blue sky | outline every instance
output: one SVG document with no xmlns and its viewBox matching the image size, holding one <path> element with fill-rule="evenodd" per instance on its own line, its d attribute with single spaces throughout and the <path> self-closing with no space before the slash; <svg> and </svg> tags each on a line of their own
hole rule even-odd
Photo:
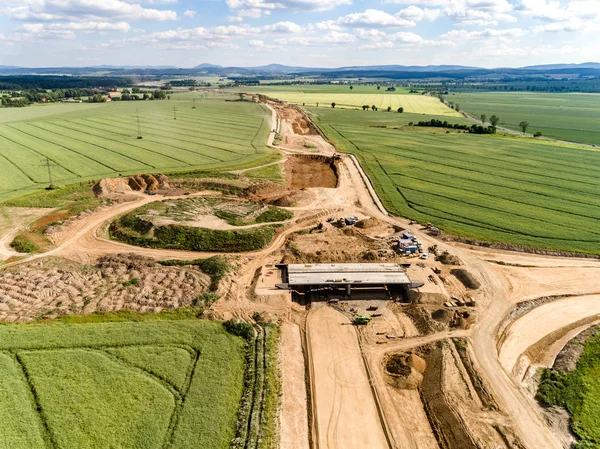
<svg viewBox="0 0 600 449">
<path fill-rule="evenodd" d="M 133 65 L 169 65 L 191 67 L 203 62 L 225 65 L 253 66 L 274 63 L 321 67 L 379 64 L 427 65 L 432 64 L 457 64 L 487 67 L 510 67 L 557 62 L 576 63 L 600 60 L 600 0 L 0 0 L 0 65 L 40 66 Z"/>
</svg>

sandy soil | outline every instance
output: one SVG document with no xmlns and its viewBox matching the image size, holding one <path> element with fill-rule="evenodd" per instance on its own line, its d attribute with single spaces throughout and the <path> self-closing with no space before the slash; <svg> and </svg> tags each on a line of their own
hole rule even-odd
<svg viewBox="0 0 600 449">
<path fill-rule="evenodd" d="M 308 421 L 307 408 L 307 396 L 305 380 L 305 367 L 300 330 L 299 326 L 291 323 L 283 323 L 281 329 L 281 339 L 280 354 L 282 378 L 282 398 L 280 423 L 281 431 L 280 449 L 309 449 Z"/>
<path fill-rule="evenodd" d="M 15 236 L 21 229 L 44 215 L 49 213 L 54 209 L 40 208 L 2 208 L 0 211 L 0 260 L 4 260 L 10 257 L 20 255 L 9 246 Z"/>
<path fill-rule="evenodd" d="M 540 306 L 526 314 L 510 326 L 507 330 L 507 335 L 499 352 L 499 359 L 502 366 L 509 374 L 520 368 L 516 365 L 527 361 L 518 362 L 521 356 L 530 346 L 535 344 L 554 331 L 594 315 L 600 315 L 600 295 L 592 295 L 564 299 L 551 302 Z"/>
<path fill-rule="evenodd" d="M 388 444 L 380 422 L 362 357 L 355 329 L 346 317 L 332 308 L 325 306 L 316 308 L 309 314 L 307 326 L 309 342 L 311 349 L 315 383 L 315 397 L 319 447 L 325 449 L 389 449 Z"/>
</svg>

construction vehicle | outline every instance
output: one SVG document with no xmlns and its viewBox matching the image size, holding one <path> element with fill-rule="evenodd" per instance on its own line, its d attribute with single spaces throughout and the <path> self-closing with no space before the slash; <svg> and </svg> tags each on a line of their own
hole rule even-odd
<svg viewBox="0 0 600 449">
<path fill-rule="evenodd" d="M 361 315 L 356 315 L 353 319 L 353 323 L 357 325 L 366 325 L 371 322 L 371 318 Z"/>
<path fill-rule="evenodd" d="M 368 307 L 367 310 L 370 311 L 374 311 L 378 310 L 379 307 L 378 306 L 374 306 L 372 305 Z"/>
</svg>

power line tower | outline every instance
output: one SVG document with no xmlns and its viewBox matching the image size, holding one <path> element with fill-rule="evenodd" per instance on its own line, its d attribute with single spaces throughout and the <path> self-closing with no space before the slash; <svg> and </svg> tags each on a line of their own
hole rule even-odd
<svg viewBox="0 0 600 449">
<path fill-rule="evenodd" d="M 46 190 L 52 190 L 56 188 L 53 184 L 52 170 L 51 172 L 52 167 L 57 167 L 58 165 L 51 162 L 49 158 L 47 156 L 44 161 L 43 159 L 42 162 L 42 167 L 47 167 L 49 179 L 49 185 Z"/>
<path fill-rule="evenodd" d="M 139 115 L 139 110 L 137 110 L 137 130 L 138 132 L 137 139 L 143 139 L 143 137 L 141 131 L 141 127 Z"/>
<path fill-rule="evenodd" d="M 196 109 L 196 100 L 194 97 L 193 101 L 193 105 L 192 109 Z"/>
</svg>

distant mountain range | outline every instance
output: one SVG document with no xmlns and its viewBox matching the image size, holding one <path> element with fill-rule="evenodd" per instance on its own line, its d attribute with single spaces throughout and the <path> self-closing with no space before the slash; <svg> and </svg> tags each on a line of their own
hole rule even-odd
<svg viewBox="0 0 600 449">
<path fill-rule="evenodd" d="M 578 75 L 582 77 L 600 77 L 600 63 L 590 62 L 581 64 L 560 64 L 538 65 L 516 68 L 501 68 L 489 69 L 470 66 L 454 65 L 436 65 L 418 66 L 394 65 L 349 66 L 336 68 L 293 66 L 274 64 L 252 67 L 223 66 L 205 63 L 192 68 L 179 68 L 172 66 L 128 66 L 106 65 L 83 67 L 55 67 L 27 68 L 12 66 L 0 66 L 0 75 L 58 75 L 133 76 L 140 77 L 149 76 L 153 77 L 162 76 L 198 76 L 207 75 L 212 76 L 242 78 L 259 76 L 276 78 L 291 75 L 302 75 L 329 78 L 370 78 L 417 79 L 438 78 L 459 79 L 496 76 L 516 78 L 521 77 L 541 77 L 545 75 L 566 76 Z"/>
</svg>

